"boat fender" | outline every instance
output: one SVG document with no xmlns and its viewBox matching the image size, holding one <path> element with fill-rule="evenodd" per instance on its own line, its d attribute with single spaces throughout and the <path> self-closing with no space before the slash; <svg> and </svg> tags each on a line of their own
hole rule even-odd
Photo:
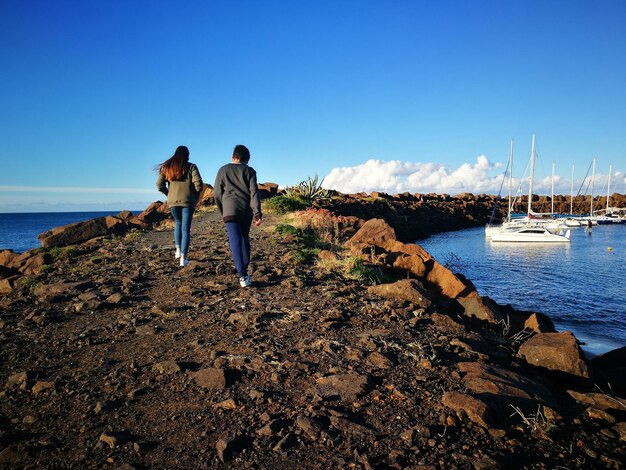
<svg viewBox="0 0 626 470">
<path fill-rule="evenodd" d="M 568 229 L 565 234 L 565 237 L 568 239 L 570 239 L 571 231 L 572 230 Z"/>
</svg>

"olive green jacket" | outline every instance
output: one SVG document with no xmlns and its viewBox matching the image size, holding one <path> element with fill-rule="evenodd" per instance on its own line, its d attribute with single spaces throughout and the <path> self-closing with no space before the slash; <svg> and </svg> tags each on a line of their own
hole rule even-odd
<svg viewBox="0 0 626 470">
<path fill-rule="evenodd" d="M 167 196 L 167 204 L 171 207 L 181 206 L 190 207 L 194 207 L 198 201 L 199 195 L 203 188 L 203 182 L 196 164 L 189 163 L 189 168 L 184 180 L 180 181 L 168 181 L 162 173 L 160 173 L 156 183 L 158 190 Z"/>
</svg>

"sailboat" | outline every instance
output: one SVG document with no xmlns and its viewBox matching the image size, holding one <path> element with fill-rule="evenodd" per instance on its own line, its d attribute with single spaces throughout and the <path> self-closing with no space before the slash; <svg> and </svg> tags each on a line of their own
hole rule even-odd
<svg viewBox="0 0 626 470">
<path fill-rule="evenodd" d="M 622 216 L 618 215 L 621 209 L 615 208 L 611 208 L 609 204 L 610 193 L 610 189 L 612 174 L 612 164 L 609 167 L 609 172 L 607 188 L 607 196 L 605 214 L 596 218 L 598 224 L 605 225 L 626 223 L 626 220 Z"/>
<path fill-rule="evenodd" d="M 582 225 L 579 220 L 572 217 L 573 213 L 573 200 L 574 170 L 574 165 L 572 165 L 572 170 L 570 190 L 570 212 L 569 216 L 565 220 L 565 225 L 572 228 L 577 227 L 581 227 Z"/>
<path fill-rule="evenodd" d="M 540 219 L 533 219 L 533 214 L 531 206 L 534 171 L 535 149 L 535 135 L 533 134 L 532 139 L 529 182 L 528 203 L 528 208 L 527 215 L 524 219 L 503 224 L 502 229 L 491 232 L 491 240 L 494 242 L 534 242 L 565 243 L 570 242 L 570 229 L 564 234 L 554 232 L 548 229 L 545 223 L 537 223 Z"/>
</svg>

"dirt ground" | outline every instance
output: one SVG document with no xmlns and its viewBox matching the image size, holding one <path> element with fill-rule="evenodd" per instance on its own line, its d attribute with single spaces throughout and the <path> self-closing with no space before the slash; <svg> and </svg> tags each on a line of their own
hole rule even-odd
<svg viewBox="0 0 626 470">
<path fill-rule="evenodd" d="M 442 405 L 443 393 L 465 389 L 457 363 L 482 362 L 522 371 L 522 367 L 508 348 L 489 338 L 477 339 L 472 331 L 447 329 L 433 319 L 437 306 L 425 312 L 404 301 L 386 300 L 367 294 L 366 283 L 292 262 L 293 244 L 274 233 L 272 217 L 252 233 L 253 261 L 252 288 L 240 289 L 233 268 L 224 227 L 215 213 L 203 213 L 194 219 L 189 267 L 177 267 L 171 230 L 132 234 L 124 238 L 89 242 L 66 254 L 28 289 L 0 298 L 0 434 L 0 468 L 129 468 L 182 469 L 211 468 L 297 469 L 444 468 L 622 468 L 625 456 L 624 441 L 605 419 L 588 419 L 582 406 L 565 401 L 565 393 L 548 384 L 557 400 L 566 404 L 552 426 L 534 427 L 509 409 L 498 428 L 480 426 Z M 481 344 L 467 348 L 471 338 Z"/>
</svg>

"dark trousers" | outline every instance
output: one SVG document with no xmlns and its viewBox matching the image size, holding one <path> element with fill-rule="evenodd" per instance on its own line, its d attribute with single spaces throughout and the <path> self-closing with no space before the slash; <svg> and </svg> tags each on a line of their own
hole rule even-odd
<svg viewBox="0 0 626 470">
<path fill-rule="evenodd" d="M 234 263 L 239 277 L 244 277 L 248 275 L 248 267 L 250 259 L 250 242 L 249 235 L 252 219 L 246 219 L 248 220 L 240 221 L 226 222 L 226 226 L 229 240 L 230 247 Z"/>
</svg>

